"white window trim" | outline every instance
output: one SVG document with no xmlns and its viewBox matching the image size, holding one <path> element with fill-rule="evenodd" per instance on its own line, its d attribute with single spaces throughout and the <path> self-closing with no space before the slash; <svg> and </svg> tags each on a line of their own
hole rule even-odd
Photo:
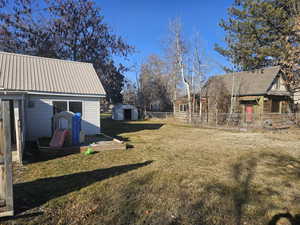
<svg viewBox="0 0 300 225">
<path fill-rule="evenodd" d="M 52 100 L 52 107 L 54 107 L 54 102 L 67 102 L 67 111 L 71 111 L 70 110 L 69 106 L 70 102 L 81 102 L 82 104 L 82 116 L 81 114 L 82 119 L 84 114 L 85 116 L 85 106 L 84 101 L 80 100 Z"/>
</svg>

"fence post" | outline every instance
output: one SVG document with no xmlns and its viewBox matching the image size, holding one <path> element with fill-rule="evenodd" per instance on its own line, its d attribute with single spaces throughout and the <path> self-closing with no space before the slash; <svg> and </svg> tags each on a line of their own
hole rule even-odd
<svg viewBox="0 0 300 225">
<path fill-rule="evenodd" d="M 11 141 L 10 118 L 9 101 L 0 101 L 0 199 L 1 203 L 0 208 L 0 217 L 7 216 L 13 216 L 13 191 L 12 168 L 12 162 Z"/>
</svg>

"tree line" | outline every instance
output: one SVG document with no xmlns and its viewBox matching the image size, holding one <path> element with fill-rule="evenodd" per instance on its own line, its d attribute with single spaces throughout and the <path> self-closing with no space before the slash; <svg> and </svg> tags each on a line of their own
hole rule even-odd
<svg viewBox="0 0 300 225">
<path fill-rule="evenodd" d="M 10 52 L 55 58 L 73 60 L 92 63 L 109 97 L 114 103 L 123 101 L 135 103 L 145 110 L 158 103 L 162 106 L 160 110 L 174 110 L 174 103 L 179 95 L 186 95 L 189 100 L 189 104 L 193 104 L 196 94 L 201 94 L 201 89 L 206 79 L 207 65 L 211 66 L 211 62 L 203 62 L 203 50 L 199 42 L 199 36 L 195 34 L 192 42 L 185 36 L 182 30 L 182 25 L 179 19 L 171 21 L 169 27 L 169 35 L 165 43 L 163 56 L 152 55 L 142 64 L 135 84 L 127 82 L 123 74 L 128 70 L 124 65 L 116 65 L 113 59 L 114 55 L 128 57 L 134 50 L 133 46 L 129 45 L 120 37 L 112 33 L 110 28 L 105 22 L 100 8 L 91 0 L 0 0 L 0 50 Z M 233 65 L 229 68 L 224 67 L 224 71 L 238 71 L 258 69 L 269 66 L 280 65 L 284 72 L 287 83 L 290 88 L 295 88 L 299 87 L 298 69 L 300 52 L 300 4 L 298 0 L 235 0 L 228 10 L 227 19 L 220 20 L 220 26 L 225 32 L 225 47 L 216 45 L 214 49 L 227 59 Z"/>
<path fill-rule="evenodd" d="M 229 72 L 253 70 L 271 66 L 281 66 L 287 86 L 293 91 L 299 88 L 300 36 L 300 0 L 234 0 L 233 4 L 228 10 L 228 14 L 227 19 L 222 19 L 219 25 L 225 32 L 225 47 L 215 44 L 215 50 L 227 59 L 230 63 L 230 67 L 223 67 L 224 71 Z M 136 93 L 135 101 L 144 109 L 149 109 L 152 102 L 159 100 L 163 106 L 161 110 L 167 111 L 175 110 L 174 103 L 178 97 L 178 94 L 184 95 L 188 98 L 189 110 L 193 102 L 193 95 L 197 94 L 201 96 L 201 90 L 206 79 L 205 63 L 211 66 L 211 62 L 203 63 L 203 55 L 201 55 L 201 46 L 197 38 L 191 43 L 186 42 L 187 38 L 183 35 L 182 26 L 179 20 L 175 19 L 170 23 L 169 36 L 164 56 L 151 55 L 141 67 L 135 91 L 130 93 Z"/>
<path fill-rule="evenodd" d="M 199 35 L 196 32 L 191 39 L 188 39 L 183 32 L 182 24 L 179 18 L 170 21 L 168 28 L 168 35 L 164 42 L 165 43 L 162 48 L 164 53 L 163 56 L 155 55 L 156 54 L 149 55 L 145 62 L 141 65 L 136 79 L 136 83 L 129 82 L 130 84 L 124 91 L 124 95 L 127 102 L 125 103 L 135 104 L 145 111 L 149 110 L 160 111 L 175 111 L 175 100 L 184 95 L 188 97 L 190 106 L 187 108 L 191 110 L 191 106 L 195 101 L 196 95 L 201 94 L 201 89 L 205 81 L 205 70 L 207 70 L 203 62 L 203 49 L 201 48 Z"/>
<path fill-rule="evenodd" d="M 126 57 L 134 51 L 134 48 L 128 44 L 120 37 L 112 33 L 110 27 L 104 21 L 101 9 L 97 7 L 94 1 L 88 0 L 0 0 L 0 50 L 2 51 L 54 58 L 92 63 L 107 93 L 107 98 L 115 102 L 123 101 L 121 92 L 125 81 L 124 73 L 128 69 L 122 65 L 116 65 L 113 59 L 114 55 Z"/>
</svg>

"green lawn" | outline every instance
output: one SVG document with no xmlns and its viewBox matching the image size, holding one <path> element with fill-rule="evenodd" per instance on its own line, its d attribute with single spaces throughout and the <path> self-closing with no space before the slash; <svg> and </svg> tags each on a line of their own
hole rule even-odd
<svg viewBox="0 0 300 225">
<path fill-rule="evenodd" d="M 136 224 L 155 224 L 159 225 L 200 224 L 215 225 L 232 224 L 236 225 L 249 224 L 275 224 L 281 213 L 289 212 L 290 217 L 296 218 L 300 211 L 300 131 L 295 129 L 281 132 L 234 132 L 210 129 L 202 129 L 161 121 L 142 121 L 123 123 L 105 119 L 102 123 L 103 131 L 110 135 L 118 137 L 127 142 L 130 148 L 126 150 L 107 151 L 87 156 L 80 154 L 48 158 L 42 155 L 38 157 L 42 161 L 15 168 L 15 207 L 18 215 L 14 220 L 14 224 L 72 224 L 76 225 L 103 224 L 117 225 Z M 12 224 L 12 221 L 3 220 L 1 224 Z M 279 220 L 278 224 L 289 224 Z"/>
<path fill-rule="evenodd" d="M 106 119 L 111 118 L 112 114 L 110 113 L 102 113 L 100 114 L 101 118 L 102 119 Z"/>
</svg>

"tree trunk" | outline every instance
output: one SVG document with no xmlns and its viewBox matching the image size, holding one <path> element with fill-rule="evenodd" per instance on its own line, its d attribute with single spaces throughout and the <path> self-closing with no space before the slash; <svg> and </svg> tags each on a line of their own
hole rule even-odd
<svg viewBox="0 0 300 225">
<path fill-rule="evenodd" d="M 200 95 L 199 109 L 199 113 L 201 123 L 202 121 L 202 100 Z"/>
<path fill-rule="evenodd" d="M 173 112 L 175 116 L 176 110 L 176 89 L 175 87 L 174 93 L 173 106 Z"/>
<path fill-rule="evenodd" d="M 181 74 L 182 80 L 184 84 L 186 87 L 188 102 L 188 122 L 191 123 L 192 115 L 192 108 L 191 99 L 190 88 L 188 83 L 185 79 L 184 76 L 184 72 L 183 65 L 181 65 Z"/>
</svg>

